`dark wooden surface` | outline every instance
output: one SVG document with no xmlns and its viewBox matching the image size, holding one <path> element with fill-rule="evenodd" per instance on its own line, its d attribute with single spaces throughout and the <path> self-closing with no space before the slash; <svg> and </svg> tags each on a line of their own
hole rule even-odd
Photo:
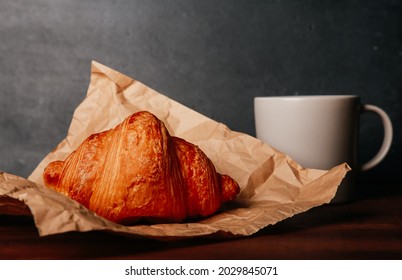
<svg viewBox="0 0 402 280">
<path fill-rule="evenodd" d="M 201 238 L 173 241 L 140 240 L 129 237 L 103 232 L 95 232 L 81 233 L 75 232 L 45 237 L 39 237 L 31 217 L 0 216 L 0 259 L 402 259 L 402 186 L 390 185 L 373 185 L 365 188 L 366 194 L 353 203 L 338 205 L 329 205 L 321 206 L 283 221 L 275 225 L 267 227 L 253 236 L 231 239 L 211 239 Z"/>
</svg>

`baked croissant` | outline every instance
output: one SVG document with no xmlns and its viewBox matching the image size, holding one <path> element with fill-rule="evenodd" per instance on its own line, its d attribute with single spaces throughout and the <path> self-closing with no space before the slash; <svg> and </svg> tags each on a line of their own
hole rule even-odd
<svg viewBox="0 0 402 280">
<path fill-rule="evenodd" d="M 51 162 L 45 169 L 43 174 L 45 185 L 72 198 L 97 214 L 116 223 L 131 224 L 141 219 L 153 222 L 179 222 L 192 217 L 206 217 L 216 212 L 226 202 L 234 199 L 240 190 L 237 182 L 228 176 L 217 173 L 211 160 L 196 146 L 180 138 L 170 136 L 163 122 L 147 111 L 141 111 L 133 114 L 113 129 L 89 136 L 80 146 L 63 161 Z"/>
</svg>

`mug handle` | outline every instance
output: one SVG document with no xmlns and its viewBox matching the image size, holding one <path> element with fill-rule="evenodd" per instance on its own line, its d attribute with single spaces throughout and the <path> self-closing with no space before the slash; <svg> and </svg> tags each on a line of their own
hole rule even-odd
<svg viewBox="0 0 402 280">
<path fill-rule="evenodd" d="M 376 155 L 370 160 L 363 164 L 359 166 L 360 171 L 366 171 L 372 168 L 380 163 L 384 158 L 390 149 L 393 137 L 393 130 L 392 123 L 389 117 L 385 111 L 378 107 L 373 105 L 365 104 L 361 104 L 361 114 L 371 112 L 377 114 L 380 118 L 382 122 L 384 130 L 384 136 L 382 145 Z"/>
</svg>

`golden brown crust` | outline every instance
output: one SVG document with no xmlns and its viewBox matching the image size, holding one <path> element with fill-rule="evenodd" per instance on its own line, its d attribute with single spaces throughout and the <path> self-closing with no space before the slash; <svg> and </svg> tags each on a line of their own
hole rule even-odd
<svg viewBox="0 0 402 280">
<path fill-rule="evenodd" d="M 91 135 L 64 161 L 51 162 L 45 169 L 43 176 L 46 185 L 76 200 L 102 217 L 118 223 L 132 223 L 142 218 L 153 221 L 178 222 L 188 217 L 207 216 L 217 211 L 223 202 L 233 199 L 239 191 L 239 187 L 233 179 L 221 180 L 222 175 L 216 173 L 214 165 L 198 147 L 179 138 L 170 136 L 164 124 L 151 113 L 143 111 L 131 115 L 115 128 L 107 131 Z M 232 193 L 228 200 L 227 192 Z"/>
<path fill-rule="evenodd" d="M 208 157 L 196 146 L 178 137 L 172 137 L 175 145 L 180 167 L 187 193 L 187 207 L 190 217 L 205 216 L 211 215 L 219 209 L 221 205 L 221 192 L 215 167 Z"/>
</svg>

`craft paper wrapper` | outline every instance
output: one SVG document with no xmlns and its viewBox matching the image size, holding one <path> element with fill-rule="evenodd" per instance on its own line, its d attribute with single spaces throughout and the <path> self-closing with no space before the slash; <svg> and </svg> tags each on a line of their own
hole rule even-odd
<svg viewBox="0 0 402 280">
<path fill-rule="evenodd" d="M 51 152 L 44 158 L 30 176 L 26 179 L 8 173 L 0 173 L 0 214 L 32 215 L 39 233 L 42 236 L 72 231 L 83 231 L 101 230 L 131 235 L 136 237 L 166 240 L 194 237 L 223 237 L 248 236 L 265 227 L 317 206 L 330 202 L 334 196 L 340 183 L 350 168 L 346 163 L 326 170 L 305 169 L 285 154 L 249 135 L 233 131 L 223 124 L 210 119 L 157 92 L 143 84 L 93 60 L 91 67 L 91 78 L 86 98 L 76 109 L 66 138 Z M 240 184 L 241 191 L 236 200 L 227 204 L 216 214 L 208 218 L 181 223 L 125 226 L 113 223 L 96 215 L 78 203 L 44 186 L 42 172 L 49 162 L 56 160 L 63 160 L 83 142 L 91 134 L 113 128 L 131 114 L 143 110 L 150 111 L 163 121 L 171 134 L 185 139 L 199 146 L 213 162 L 218 172 L 231 176 Z"/>
</svg>

